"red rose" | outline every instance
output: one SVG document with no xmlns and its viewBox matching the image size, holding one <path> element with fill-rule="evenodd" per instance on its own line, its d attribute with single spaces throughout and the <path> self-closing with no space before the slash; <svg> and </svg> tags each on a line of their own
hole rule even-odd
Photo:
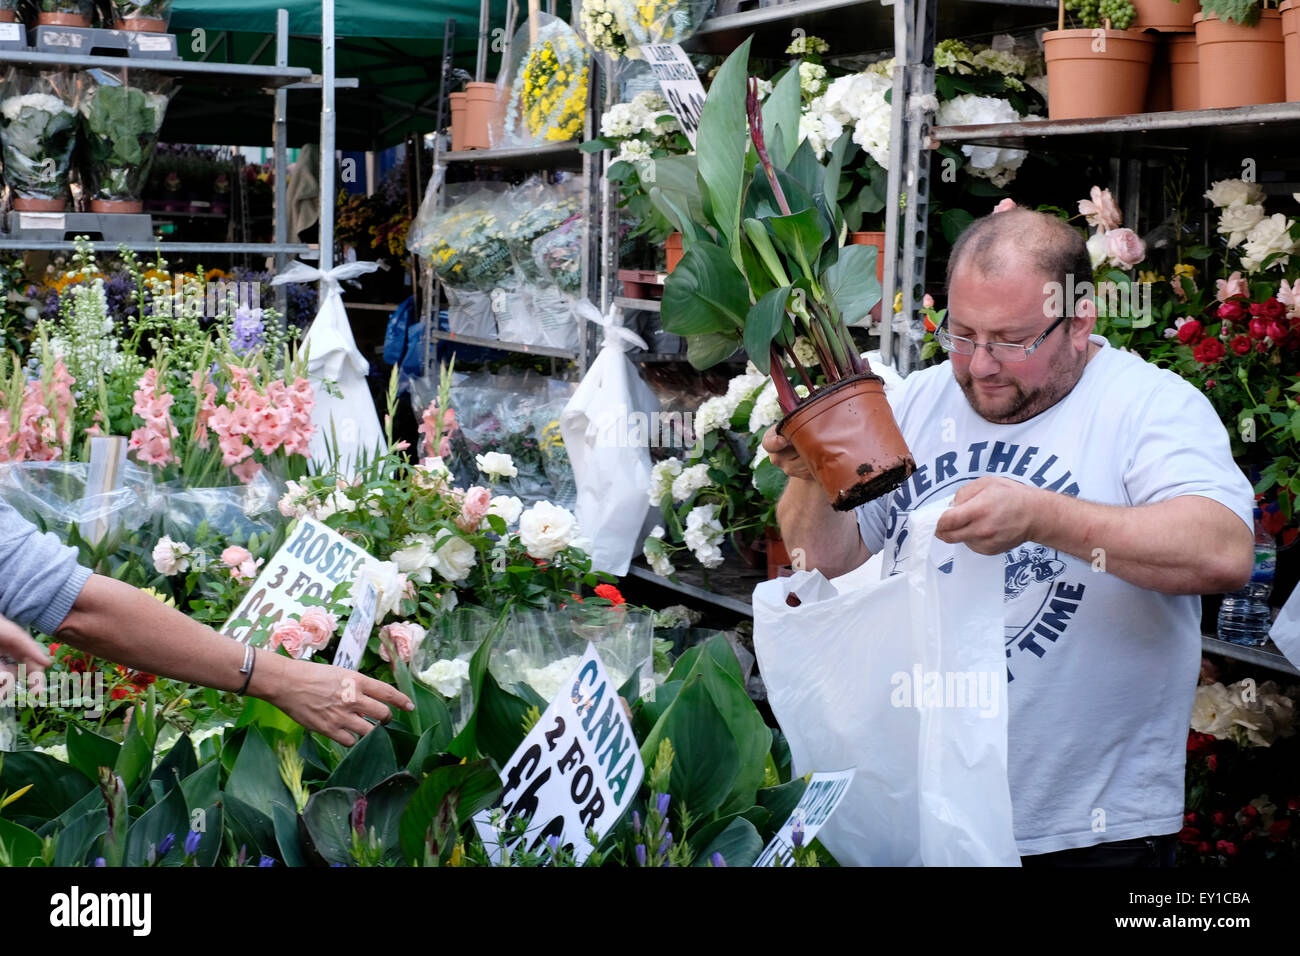
<svg viewBox="0 0 1300 956">
<path fill-rule="evenodd" d="M 1225 356 L 1226 350 L 1222 342 L 1215 338 L 1210 338 L 1202 340 L 1194 349 L 1194 357 L 1200 364 L 1215 364 Z"/>
<path fill-rule="evenodd" d="M 1285 522 L 1280 512 L 1264 510 L 1261 519 L 1261 525 L 1267 533 L 1275 537 L 1280 534 Z"/>
<path fill-rule="evenodd" d="M 1230 345 L 1231 349 L 1238 355 L 1243 355 L 1247 353 L 1251 350 L 1252 344 L 1249 338 L 1245 335 L 1237 335 L 1231 340 Z"/>
<path fill-rule="evenodd" d="M 1281 323 L 1274 321 L 1268 321 L 1266 328 L 1266 333 L 1275 343 L 1279 343 L 1287 336 L 1288 332 L 1287 328 Z"/>
<path fill-rule="evenodd" d="M 1211 845 L 1207 842 L 1202 842 L 1197 845 L 1197 850 L 1198 854 L 1203 856 L 1209 854 L 1211 850 Z"/>
<path fill-rule="evenodd" d="M 1237 847 L 1231 842 L 1224 840 L 1219 840 L 1216 844 L 1216 851 L 1221 854 L 1228 857 L 1234 857 L 1237 853 Z"/>
<path fill-rule="evenodd" d="M 1207 391 L 1214 389 L 1217 385 L 1217 381 L 1212 379 L 1206 381 L 1204 387 Z"/>
<path fill-rule="evenodd" d="M 1214 742 L 1215 738 L 1211 735 L 1190 730 L 1187 745 L 1187 751 L 1194 756 L 1200 756 L 1212 752 L 1214 748 Z"/>
<path fill-rule="evenodd" d="M 48 645 L 48 653 L 51 655 L 55 654 L 62 645 L 59 643 L 52 643 Z"/>
<path fill-rule="evenodd" d="M 1264 302 L 1250 304 L 1249 311 L 1252 316 L 1269 321 L 1283 321 L 1286 315 L 1286 308 L 1277 298 L 1273 297 Z"/>
<path fill-rule="evenodd" d="M 1270 839 L 1274 842 L 1280 842 L 1288 836 L 1291 828 L 1291 821 L 1288 819 L 1282 819 L 1274 822 L 1269 828 Z"/>
<path fill-rule="evenodd" d="M 1267 322 L 1260 318 L 1253 318 L 1249 323 L 1250 334 L 1253 338 L 1260 339 L 1264 338 L 1267 334 Z"/>
<path fill-rule="evenodd" d="M 1207 757 L 1206 764 L 1209 771 L 1213 772 L 1217 771 L 1217 754 L 1212 754 Z"/>
<path fill-rule="evenodd" d="M 127 688 L 122 686 L 120 686 L 113 689 L 111 693 L 111 699 L 116 700 L 120 700 L 126 698 L 129 692 Z"/>
<path fill-rule="evenodd" d="M 1255 834 L 1253 830 L 1251 831 L 1246 831 L 1242 836 L 1242 842 L 1249 842 L 1255 840 Z"/>
<path fill-rule="evenodd" d="M 626 603 L 624 598 L 615 586 L 608 584 L 602 584 L 596 586 L 594 590 L 597 596 L 608 600 L 615 605 L 621 605 Z"/>
<path fill-rule="evenodd" d="M 1264 341 L 1260 341 L 1256 343 L 1255 348 L 1256 352 L 1263 354 L 1268 351 L 1268 345 Z"/>
<path fill-rule="evenodd" d="M 1200 840 L 1200 834 L 1198 830 L 1190 826 L 1186 826 L 1178 833 L 1178 839 L 1182 842 L 1189 845 L 1196 845 Z"/>
<path fill-rule="evenodd" d="M 1191 345 L 1201 340 L 1203 329 L 1202 324 L 1196 320 L 1191 320 L 1184 323 L 1177 331 L 1177 335 L 1182 343 Z"/>
<path fill-rule="evenodd" d="M 1221 811 L 1216 811 L 1212 816 L 1212 821 L 1214 825 L 1219 827 L 1226 826 L 1228 823 L 1227 815 Z"/>
<path fill-rule="evenodd" d="M 1259 810 L 1252 805 L 1248 804 L 1241 809 L 1240 815 L 1245 818 L 1245 822 L 1252 822 L 1259 817 Z"/>
<path fill-rule="evenodd" d="M 1246 312 L 1240 303 L 1236 301 L 1229 301 L 1221 304 L 1217 310 L 1217 317 L 1228 321 L 1237 322 L 1244 320 Z"/>
</svg>

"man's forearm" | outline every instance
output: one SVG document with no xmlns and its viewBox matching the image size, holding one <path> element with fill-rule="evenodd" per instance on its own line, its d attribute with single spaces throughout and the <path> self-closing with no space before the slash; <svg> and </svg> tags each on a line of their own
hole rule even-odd
<svg viewBox="0 0 1300 956">
<path fill-rule="evenodd" d="M 1169 594 L 1221 593 L 1243 587 L 1253 562 L 1253 536 L 1238 516 L 1216 501 L 1198 496 L 1183 496 L 1162 503 L 1132 507 L 1105 505 L 1044 491 L 1031 536 L 1035 542 L 1075 556 L 1134 585 Z"/>
<path fill-rule="evenodd" d="M 185 682 L 226 690 L 237 690 L 244 684 L 244 676 L 239 672 L 245 653 L 244 645 L 215 633 L 212 629 L 127 584 L 95 574 L 87 582 L 56 636 L 86 652 L 134 668 Z M 248 693 L 265 697 L 269 689 L 276 686 L 286 660 L 269 653 L 259 653 Z"/>
<path fill-rule="evenodd" d="M 820 570 L 828 578 L 844 574 L 860 566 L 870 555 L 862 541 L 855 513 L 834 511 L 822 488 L 814 481 L 791 477 L 778 505 L 777 514 L 784 542 L 797 568 Z"/>
</svg>

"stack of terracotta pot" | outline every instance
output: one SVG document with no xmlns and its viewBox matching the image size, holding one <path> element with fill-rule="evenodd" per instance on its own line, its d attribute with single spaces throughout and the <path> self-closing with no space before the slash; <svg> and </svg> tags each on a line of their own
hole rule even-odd
<svg viewBox="0 0 1300 956">
<path fill-rule="evenodd" d="M 470 82 L 463 93 L 450 93 L 452 147 L 453 151 L 469 149 L 488 149 L 500 144 L 509 91 L 501 89 L 494 83 L 480 82 Z"/>
<path fill-rule="evenodd" d="M 1084 29 L 1051 31 L 1043 36 L 1049 83 L 1049 117 L 1055 119 L 1113 116 L 1143 112 L 1222 108 L 1300 100 L 1300 0 L 1283 0 L 1278 9 L 1264 7 L 1256 24 L 1247 26 L 1200 13 L 1197 0 L 1132 0 L 1138 15 L 1129 29 L 1098 31 Z"/>
</svg>

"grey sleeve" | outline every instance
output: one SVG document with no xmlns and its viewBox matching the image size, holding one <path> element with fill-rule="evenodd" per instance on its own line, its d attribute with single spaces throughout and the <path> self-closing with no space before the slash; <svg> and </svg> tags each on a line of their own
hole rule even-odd
<svg viewBox="0 0 1300 956">
<path fill-rule="evenodd" d="M 42 533 L 7 504 L 0 500 L 0 614 L 23 627 L 30 627 L 51 636 L 64 621 L 92 572 L 77 563 L 78 550 L 64 545 L 54 533 Z"/>
</svg>

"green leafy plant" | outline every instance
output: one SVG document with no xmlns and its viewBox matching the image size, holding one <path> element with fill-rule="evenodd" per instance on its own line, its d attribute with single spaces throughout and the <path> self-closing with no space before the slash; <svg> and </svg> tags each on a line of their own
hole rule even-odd
<svg viewBox="0 0 1300 956">
<path fill-rule="evenodd" d="M 111 201 L 137 200 L 149 174 L 173 84 L 168 78 L 157 78 L 152 81 L 155 91 L 126 85 L 104 70 L 91 70 L 86 74 L 93 79 L 93 85 L 83 98 L 80 107 L 84 131 L 83 143 L 88 159 L 89 190 L 92 198 Z"/>
<path fill-rule="evenodd" d="M 1223 22 L 1240 24 L 1246 26 L 1253 26 L 1258 23 L 1262 6 L 1259 0 L 1203 0 L 1200 6 L 1201 12 L 1207 17 L 1214 16 Z"/>
</svg>

